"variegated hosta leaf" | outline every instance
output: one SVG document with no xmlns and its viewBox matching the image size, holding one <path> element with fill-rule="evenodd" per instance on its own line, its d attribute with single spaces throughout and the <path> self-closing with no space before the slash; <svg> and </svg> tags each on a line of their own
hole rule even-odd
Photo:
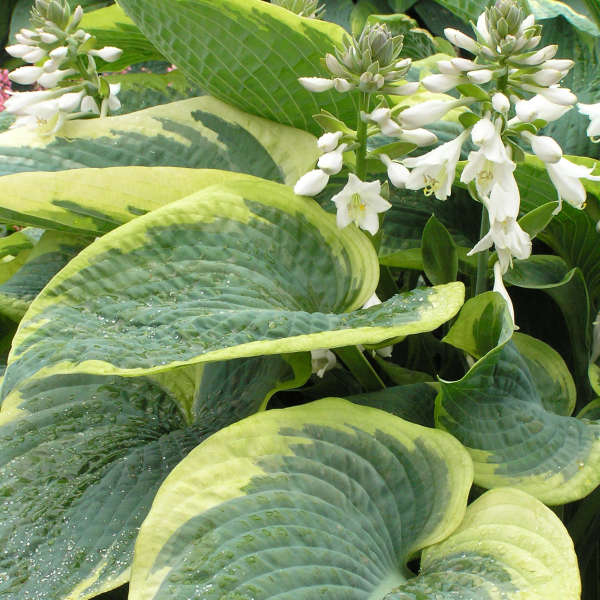
<svg viewBox="0 0 600 600">
<path fill-rule="evenodd" d="M 376 409 L 357 406 L 340 399 L 328 399 L 297 407 L 264 412 L 218 432 L 202 444 L 175 469 L 159 491 L 136 544 L 130 591 L 131 600 L 253 598 L 312 599 L 317 596 L 343 600 L 381 598 L 409 575 L 405 565 L 411 555 L 423 547 L 445 538 L 462 520 L 472 475 L 470 459 L 460 444 L 443 432 L 414 425 Z"/>
<path fill-rule="evenodd" d="M 327 52 L 331 52 L 335 44 L 340 44 L 345 31 L 337 25 L 317 20 L 302 18 L 280 7 L 258 0 L 230 0 L 223 2 L 208 0 L 122 0 L 120 4 L 154 45 L 170 60 L 183 70 L 188 77 L 207 92 L 250 113 L 316 133 L 321 131 L 311 116 L 320 112 L 321 107 L 341 118 L 354 120 L 356 111 L 353 95 L 329 91 L 318 94 L 307 92 L 298 81 L 299 77 L 330 77 L 320 62 Z"/>
<path fill-rule="evenodd" d="M 137 217 L 212 185 L 236 180 L 257 181 L 254 176 L 211 169 L 193 169 L 177 167 L 132 167 L 109 167 L 101 169 L 82 169 L 53 172 L 34 172 L 11 175 L 2 178 L 2 185 L 7 197 L 0 207 L 0 218 L 5 221 L 41 225 L 48 229 L 76 234 L 84 234 L 100 236 Z"/>
<path fill-rule="evenodd" d="M 155 60 L 164 60 L 161 54 L 140 31 L 139 29 L 117 4 L 88 13 L 84 16 L 81 23 L 81 27 L 96 38 L 99 46 L 115 46 L 123 50 L 121 57 L 116 61 L 109 64 L 99 60 L 99 65 L 104 65 L 105 70 L 119 71 L 132 64 Z"/>
<path fill-rule="evenodd" d="M 307 355 L 289 357 L 271 356 L 210 364 L 196 374 L 194 383 L 202 391 L 191 414 L 182 400 L 173 396 L 165 386 L 145 377 L 129 379 L 83 374 L 51 377 L 28 382 L 12 395 L 0 415 L 0 517 L 0 541 L 3 551 L 0 561 L 0 598 L 8 600 L 19 598 L 83 600 L 127 582 L 137 532 L 163 479 L 190 450 L 213 432 L 257 411 L 273 390 L 302 384 L 311 372 Z M 169 382 L 164 377 L 161 383 L 177 386 L 182 374 L 175 370 Z M 252 377 L 253 387 L 242 385 Z"/>
<path fill-rule="evenodd" d="M 140 375 L 189 364 L 241 357 L 379 342 L 393 337 L 433 330 L 455 314 L 463 301 L 464 287 L 459 282 L 398 295 L 371 309 L 358 310 L 375 291 L 379 274 L 378 260 L 369 238 L 353 226 L 339 231 L 334 216 L 327 214 L 310 199 L 295 196 L 288 186 L 256 180 L 213 186 L 132 221 L 98 239 L 58 274 L 31 306 L 17 334 L 3 386 L 4 396 L 18 383 L 36 374 L 83 372 Z"/>
<path fill-rule="evenodd" d="M 454 435 L 469 449 L 475 465 L 475 483 L 486 488 L 508 486 L 517 487 L 535 496 L 547 504 L 561 504 L 582 498 L 600 484 L 600 425 L 553 413 L 545 409 L 534 381 L 524 360 L 511 342 L 491 351 L 473 366 L 463 379 L 456 382 L 443 382 L 436 403 L 436 424 Z"/>
<path fill-rule="evenodd" d="M 477 359 L 511 339 L 524 359 L 539 392 L 542 403 L 547 410 L 560 415 L 571 415 L 575 407 L 576 393 L 573 379 L 563 359 L 551 346 L 540 340 L 524 334 L 513 332 L 513 324 L 504 299 L 496 292 L 486 292 L 466 301 L 449 331 L 442 341 L 466 352 Z"/>
<path fill-rule="evenodd" d="M 577 559 L 569 534 L 558 517 L 539 501 L 524 492 L 510 488 L 500 488 L 485 493 L 468 507 L 463 523 L 445 540 L 424 550 L 421 561 L 420 575 L 386 596 L 385 600 L 470 600 L 502 599 L 507 600 L 579 600 L 581 588 Z"/>
<path fill-rule="evenodd" d="M 41 137 L 36 131 L 20 128 L 0 134 L 0 176 L 27 171 L 58 171 L 85 167 L 136 166 L 168 166 L 192 168 L 215 168 L 251 174 L 273 180 L 292 184 L 313 165 L 318 153 L 314 138 L 309 134 L 250 115 L 208 96 L 163 105 L 116 117 L 68 122 L 60 131 L 60 136 Z"/>
<path fill-rule="evenodd" d="M 0 284 L 0 313 L 16 321 L 21 319 L 31 302 L 54 275 L 61 269 L 82 249 L 89 243 L 92 239 L 63 233 L 48 231 L 41 238 L 29 254 L 26 260 L 17 272 L 9 279 Z"/>
</svg>

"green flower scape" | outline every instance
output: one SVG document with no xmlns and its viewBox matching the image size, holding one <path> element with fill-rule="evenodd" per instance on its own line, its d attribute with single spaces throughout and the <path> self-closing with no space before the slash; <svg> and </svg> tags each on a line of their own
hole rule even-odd
<svg viewBox="0 0 600 600">
<path fill-rule="evenodd" d="M 600 173 L 600 73 L 600 11 L 595 0 L 3 0 L 0 7 L 0 99 L 0 374 L 0 600 L 597 600 L 600 596 Z"/>
</svg>

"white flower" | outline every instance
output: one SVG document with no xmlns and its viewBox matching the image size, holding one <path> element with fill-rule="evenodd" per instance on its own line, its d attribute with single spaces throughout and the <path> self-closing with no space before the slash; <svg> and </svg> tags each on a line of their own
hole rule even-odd
<svg viewBox="0 0 600 600">
<path fill-rule="evenodd" d="M 465 34 L 458 30 L 451 28 L 445 28 L 444 33 L 445 37 L 453 44 L 458 47 L 462 48 L 474 54 L 477 54 L 479 49 L 479 44 L 474 40 Z"/>
<path fill-rule="evenodd" d="M 364 115 L 367 119 L 376 123 L 380 128 L 382 133 L 387 136 L 394 137 L 402 134 L 403 132 L 402 128 L 391 118 L 391 110 L 388 108 L 379 108 L 374 110 L 370 113 Z"/>
<path fill-rule="evenodd" d="M 575 64 L 573 60 L 567 59 L 555 59 L 553 60 L 549 60 L 545 61 L 543 67 L 560 71 L 566 74 Z"/>
<path fill-rule="evenodd" d="M 528 79 L 532 81 L 536 84 L 542 86 L 551 86 L 558 83 L 564 76 L 564 72 L 553 69 L 544 68 L 529 76 L 528 75 Z"/>
<path fill-rule="evenodd" d="M 46 51 L 39 47 L 35 47 L 30 49 L 30 51 L 22 57 L 24 61 L 32 64 L 36 63 L 47 56 Z"/>
<path fill-rule="evenodd" d="M 14 44 L 16 45 L 7 46 L 5 49 L 6 52 L 12 56 L 18 58 L 22 58 L 32 50 L 32 46 L 28 44 Z"/>
<path fill-rule="evenodd" d="M 38 78 L 38 83 L 43 87 L 48 89 L 56 87 L 57 84 L 65 78 L 76 73 L 75 69 L 68 69 L 64 70 L 57 70 L 53 72 L 49 73 L 45 73 Z"/>
<path fill-rule="evenodd" d="M 422 79 L 421 82 L 428 91 L 442 93 L 451 89 L 462 83 L 466 83 L 465 78 L 462 73 L 443 73 L 439 74 L 435 74 L 429 75 Z"/>
<path fill-rule="evenodd" d="M 557 191 L 559 198 L 559 205 L 555 212 L 560 211 L 563 199 L 576 208 L 581 209 L 585 206 L 586 191 L 580 180 L 583 178 L 595 181 L 600 181 L 600 176 L 591 176 L 593 169 L 573 163 L 563 157 L 557 163 L 546 163 L 546 168 L 551 180 Z"/>
<path fill-rule="evenodd" d="M 304 174 L 296 183 L 294 187 L 294 193 L 298 195 L 315 196 L 319 194 L 326 186 L 329 180 L 329 175 L 320 169 L 315 169 Z"/>
<path fill-rule="evenodd" d="M 20 92 L 14 93 L 5 102 L 5 110 L 12 114 L 22 114 L 25 109 L 31 105 L 48 100 L 57 96 L 57 92 L 52 90 L 42 90 L 44 91 Z"/>
<path fill-rule="evenodd" d="M 100 114 L 100 109 L 95 99 L 91 95 L 86 95 L 82 100 L 80 110 L 83 114 L 84 113 Z"/>
<path fill-rule="evenodd" d="M 515 327 L 515 318 L 513 305 L 509 295 L 505 287 L 503 282 L 502 271 L 500 262 L 496 262 L 494 265 L 494 283 L 493 290 L 501 295 L 505 301 L 511 317 L 513 323 L 513 327 Z"/>
<path fill-rule="evenodd" d="M 511 57 L 511 61 L 515 62 L 519 64 L 531 66 L 540 64 L 546 61 L 551 59 L 555 56 L 558 49 L 558 45 L 550 45 L 540 49 L 529 56 L 525 56 L 522 58 L 515 57 Z"/>
<path fill-rule="evenodd" d="M 438 200 L 445 200 L 450 194 L 455 175 L 456 168 L 464 141 L 468 135 L 468 131 L 464 131 L 456 138 L 442 145 L 419 157 L 412 157 L 404 160 L 403 164 L 412 169 L 406 184 L 407 189 L 415 190 L 424 188 L 425 195 L 435 194 Z"/>
<path fill-rule="evenodd" d="M 55 61 L 59 61 L 59 62 L 63 60 L 67 57 L 68 53 L 68 47 L 64 46 L 63 46 L 56 48 L 49 53 L 49 56 Z"/>
<path fill-rule="evenodd" d="M 339 146 L 334 150 L 323 154 L 318 160 L 317 167 L 329 175 L 333 175 L 339 173 L 343 166 L 343 153 L 347 146 L 345 143 Z"/>
<path fill-rule="evenodd" d="M 452 109 L 464 104 L 463 100 L 449 101 L 434 100 L 418 104 L 404 110 L 398 115 L 400 126 L 404 129 L 416 129 L 440 119 Z"/>
<path fill-rule="evenodd" d="M 25 66 L 17 69 L 9 73 L 9 78 L 13 81 L 19 84 L 24 85 L 29 85 L 37 82 L 39 78 L 43 75 L 44 71 L 41 67 L 31 66 Z"/>
<path fill-rule="evenodd" d="M 579 103 L 578 108 L 579 112 L 589 117 L 591 121 L 587 130 L 587 134 L 594 142 L 600 134 L 600 103 L 592 104 L 585 104 Z"/>
<path fill-rule="evenodd" d="M 340 130 L 336 132 L 329 132 L 322 135 L 317 141 L 317 145 L 320 151 L 325 153 L 332 151 L 337 147 L 341 138 L 343 134 Z"/>
<path fill-rule="evenodd" d="M 109 111 L 113 112 L 117 110 L 121 107 L 121 103 L 117 96 L 120 91 L 121 85 L 119 84 L 109 84 L 109 96 L 103 99 L 101 105 L 100 112 L 100 116 L 103 117 L 107 115 Z"/>
<path fill-rule="evenodd" d="M 552 102 L 543 96 L 538 94 L 529 100 L 520 100 L 516 102 L 515 109 L 518 120 L 522 122 L 531 122 L 537 119 L 542 119 L 548 122 L 554 121 L 558 119 L 571 109 L 571 106 L 566 106 Z"/>
<path fill-rule="evenodd" d="M 341 230 L 352 223 L 374 235 L 379 228 L 379 221 L 378 214 L 391 208 L 391 204 L 380 195 L 381 185 L 380 181 L 364 182 L 350 172 L 348 182 L 342 191 L 332 197 L 332 201 L 337 205 L 337 225 Z"/>
<path fill-rule="evenodd" d="M 474 83 L 479 84 L 484 84 L 490 82 L 494 74 L 492 70 L 486 69 L 480 69 L 482 70 L 471 71 L 467 73 L 468 79 Z"/>
<path fill-rule="evenodd" d="M 332 369 L 336 364 L 336 358 L 334 353 L 327 349 L 318 349 L 316 350 L 311 350 L 311 359 L 312 373 L 316 374 L 318 377 L 322 378 L 327 371 Z"/>
<path fill-rule="evenodd" d="M 570 107 L 577 103 L 577 99 L 576 95 L 568 89 L 557 86 L 552 86 L 550 87 L 531 90 L 539 93 L 552 103 Z M 524 86 L 525 89 L 528 89 Z"/>
<path fill-rule="evenodd" d="M 418 128 L 417 129 L 407 130 L 405 131 L 398 137 L 402 140 L 417 145 L 418 147 L 429 146 L 437 142 L 438 138 L 435 134 L 426 129 Z"/>
<path fill-rule="evenodd" d="M 472 249 L 468 254 L 469 256 L 473 254 L 490 248 L 493 244 L 497 252 L 499 263 L 502 273 L 507 271 L 512 262 L 512 256 L 521 259 L 525 259 L 529 257 L 531 253 L 531 241 L 528 234 L 522 230 L 515 218 L 507 218 L 501 221 L 493 220 L 490 214 L 490 230 Z"/>
<path fill-rule="evenodd" d="M 524 131 L 520 135 L 529 142 L 536 156 L 546 163 L 556 163 L 562 158 L 563 154 L 560 145 L 552 138 L 548 136 L 536 136 L 530 132 Z"/>
<path fill-rule="evenodd" d="M 331 89 L 334 87 L 334 83 L 332 79 L 323 78 L 315 77 L 302 77 L 298 79 L 298 80 L 303 87 L 309 91 L 318 93 L 326 91 Z"/>
<path fill-rule="evenodd" d="M 58 37 L 57 36 L 53 34 L 48 32 L 44 31 L 40 32 L 40 40 L 46 44 L 52 44 L 58 41 Z"/>
<path fill-rule="evenodd" d="M 335 88 L 337 92 L 345 92 L 349 91 L 355 87 L 353 84 L 342 78 L 331 79 L 315 77 L 303 77 L 298 79 L 302 86 L 309 91 L 318 93 L 333 89 Z"/>
<path fill-rule="evenodd" d="M 500 113 L 505 114 L 509 111 L 510 107 L 510 102 L 508 98 L 502 92 L 496 92 L 492 97 L 492 105 L 495 111 Z"/>
<path fill-rule="evenodd" d="M 393 161 L 385 154 L 380 154 L 379 157 L 381 161 L 387 168 L 387 175 L 393 185 L 397 188 L 404 188 L 410 174 L 407 168 L 401 163 Z"/>
<path fill-rule="evenodd" d="M 109 63 L 114 62 L 120 58 L 124 50 L 116 47 L 107 46 L 97 50 L 90 50 L 87 55 L 96 56 Z"/>
</svg>

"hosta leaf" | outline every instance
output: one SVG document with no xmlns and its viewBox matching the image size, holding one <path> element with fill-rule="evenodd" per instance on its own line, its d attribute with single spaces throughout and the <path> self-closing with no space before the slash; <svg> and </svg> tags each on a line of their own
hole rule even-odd
<svg viewBox="0 0 600 600">
<path fill-rule="evenodd" d="M 108 75 L 106 78 L 109 83 L 120 84 L 119 99 L 122 105 L 117 114 L 126 114 L 155 106 L 202 95 L 201 91 L 190 83 L 178 69 L 165 73 L 144 73 L 146 72 Z"/>
<path fill-rule="evenodd" d="M 486 492 L 468 507 L 464 520 L 457 530 L 445 540 L 424 550 L 419 577 L 408 581 L 404 586 L 386 596 L 384 600 L 418 600 L 429 598 L 440 600 L 481 600 L 490 598 L 541 600 L 579 600 L 581 588 L 577 560 L 570 537 L 559 518 L 539 501 L 524 492 L 509 487 Z"/>
<path fill-rule="evenodd" d="M 7 197 L 0 207 L 0 217 L 3 221 L 42 226 L 48 229 L 76 234 L 84 234 L 100 236 L 137 217 L 217 183 L 236 180 L 256 181 L 253 176 L 209 169 L 193 169 L 177 167 L 109 167 L 102 169 L 76 169 L 57 172 L 41 172 L 21 173 L 4 177 L 2 184 Z"/>
<path fill-rule="evenodd" d="M 150 507 L 159 485 L 178 462 L 205 437 L 223 427 L 257 411 L 274 389 L 301 384 L 309 374 L 308 361 L 271 356 L 207 365 L 197 376 L 198 393 L 193 418 L 189 418 L 178 408 L 179 402 L 161 386 L 147 378 L 128 379 L 86 375 L 48 377 L 26 384 L 10 397 L 0 416 L 0 492 L 4 500 L 0 508 L 0 538 L 4 552 L 0 565 L 0 598 L 22 598 L 83 600 L 127 582 L 137 532 Z M 242 385 L 252 376 L 253 387 Z"/>
<path fill-rule="evenodd" d="M 82 249 L 90 242 L 92 238 L 87 238 L 49 231 L 45 233 L 29 254 L 26 260 L 18 271 L 9 279 L 0 285 L 0 313 L 16 321 L 20 320 L 31 302 L 54 275 L 61 269 Z"/>
<path fill-rule="evenodd" d="M 434 427 L 434 406 L 437 393 L 434 384 L 418 383 L 389 387 L 382 391 L 347 396 L 347 399 L 354 403 L 383 410 L 410 422 L 427 427 Z"/>
<path fill-rule="evenodd" d="M 508 343 L 491 351 L 471 368 L 462 380 L 455 382 L 442 382 L 441 391 L 436 401 L 436 424 L 459 439 L 469 449 L 475 465 L 475 482 L 482 487 L 491 488 L 509 485 L 524 490 L 548 504 L 561 504 L 584 497 L 600 484 L 600 425 L 587 423 L 575 418 L 549 412 L 545 409 L 531 374 L 524 360 L 512 344 Z"/>
<path fill-rule="evenodd" d="M 213 186 L 141 217 L 98 239 L 56 276 L 30 308 L 15 339 L 11 364 L 4 382 L 4 394 L 18 382 L 41 370 L 46 374 L 78 372 L 141 375 L 188 364 L 250 356 L 370 343 L 376 344 L 392 337 L 433 330 L 456 313 L 463 301 L 464 287 L 459 282 L 399 295 L 367 310 L 358 310 L 375 291 L 379 274 L 377 258 L 369 239 L 355 227 L 338 230 L 334 215 L 328 215 L 310 199 L 295 196 L 289 187 L 255 179 Z"/>
<path fill-rule="evenodd" d="M 565 203 L 560 213 L 556 215 L 543 232 L 539 233 L 538 238 L 553 249 L 556 254 L 565 260 L 569 268 L 579 267 L 583 273 L 590 297 L 590 303 L 595 311 L 600 305 L 600 247 L 598 243 L 599 235 L 595 230 L 595 222 L 587 211 L 578 210 Z M 526 161 L 517 168 L 516 175 L 521 195 L 521 209 L 526 212 L 530 211 L 546 203 L 557 200 L 557 193 L 548 176 L 542 162 L 535 157 L 528 156 Z M 596 182 L 584 180 L 582 181 L 589 194 L 600 198 L 600 185 Z M 594 166 L 595 160 L 578 157 L 567 157 L 573 162 L 589 167 Z"/>
<path fill-rule="evenodd" d="M 36 132 L 21 128 L 0 134 L 0 175 L 6 175 L 26 171 L 58 171 L 85 167 L 136 166 L 174 166 L 192 168 L 215 168 L 247 173 L 281 182 L 294 183 L 311 165 L 318 153 L 313 136 L 248 115 L 211 97 L 200 97 L 159 106 L 126 115 L 103 119 L 69 122 L 61 129 L 60 136 L 40 137 Z"/>
<path fill-rule="evenodd" d="M 106 71 L 119 71 L 130 65 L 141 62 L 164 59 L 161 54 L 144 35 L 135 24 L 116 3 L 115 4 L 87 14 L 82 18 L 81 27 L 86 31 L 97 38 L 99 47 L 108 46 L 118 47 L 123 50 L 122 56 L 116 61 L 110 64 L 98 61 L 100 65 L 104 65 Z"/>
<path fill-rule="evenodd" d="M 531 10 L 539 20 L 552 19 L 556 17 L 562 17 L 579 30 L 591 35 L 596 36 L 600 36 L 600 29 L 597 24 L 586 16 L 576 11 L 566 3 L 559 0 L 526 0 Z"/>
<path fill-rule="evenodd" d="M 480 358 L 495 347 L 509 340 L 513 334 L 513 323 L 507 308 L 506 301 L 497 292 L 485 292 L 468 300 L 462 308 L 456 320 L 442 341 L 462 350 L 476 358 Z"/>
<path fill-rule="evenodd" d="M 517 349 L 524 359 L 531 374 L 540 395 L 543 404 L 546 410 L 561 415 L 568 416 L 572 414 L 576 404 L 576 391 L 573 379 L 563 359 L 552 347 L 540 340 L 516 331 L 511 338 Z"/>
<path fill-rule="evenodd" d="M 569 269 L 565 262 L 559 257 L 551 255 L 535 255 L 524 261 L 515 261 L 512 268 L 505 275 L 505 280 L 510 284 L 525 288 L 544 291 L 557 303 L 564 317 L 570 342 L 568 359 L 577 380 L 580 403 L 588 401 L 590 392 L 588 384 L 587 367 L 589 359 L 591 342 L 590 335 L 590 311 L 587 288 L 581 270 L 577 268 Z"/>
<path fill-rule="evenodd" d="M 422 547 L 444 538 L 461 522 L 471 478 L 471 464 L 463 448 L 443 432 L 414 425 L 375 409 L 357 406 L 339 399 L 329 399 L 303 406 L 261 413 L 223 430 L 207 440 L 183 461 L 160 489 L 148 518 L 144 522 L 136 545 L 130 592 L 131 600 L 186 599 L 195 593 L 205 600 L 228 598 L 315 598 L 315 593 L 331 599 L 358 599 L 379 598 L 405 580 L 407 559 Z"/>
<path fill-rule="evenodd" d="M 323 108 L 343 119 L 355 119 L 356 109 L 352 95 L 330 91 L 319 94 L 308 93 L 298 82 L 298 77 L 329 76 L 319 61 L 343 39 L 344 30 L 335 24 L 300 17 L 280 7 L 258 0 L 230 0 L 223 2 L 208 0 L 123 0 L 120 4 L 154 45 L 195 83 L 212 95 L 253 114 L 316 133 L 321 131 L 311 117 Z M 227 40 L 233 40 L 233 52 Z"/>
</svg>

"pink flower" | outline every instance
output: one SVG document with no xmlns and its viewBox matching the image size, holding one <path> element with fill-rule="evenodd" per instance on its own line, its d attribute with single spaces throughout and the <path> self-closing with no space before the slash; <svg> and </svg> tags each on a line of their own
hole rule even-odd
<svg viewBox="0 0 600 600">
<path fill-rule="evenodd" d="M 12 84 L 8 77 L 9 70 L 0 69 L 0 111 L 4 111 L 4 104 L 6 100 L 10 97 L 10 93 L 12 88 Z"/>
</svg>

